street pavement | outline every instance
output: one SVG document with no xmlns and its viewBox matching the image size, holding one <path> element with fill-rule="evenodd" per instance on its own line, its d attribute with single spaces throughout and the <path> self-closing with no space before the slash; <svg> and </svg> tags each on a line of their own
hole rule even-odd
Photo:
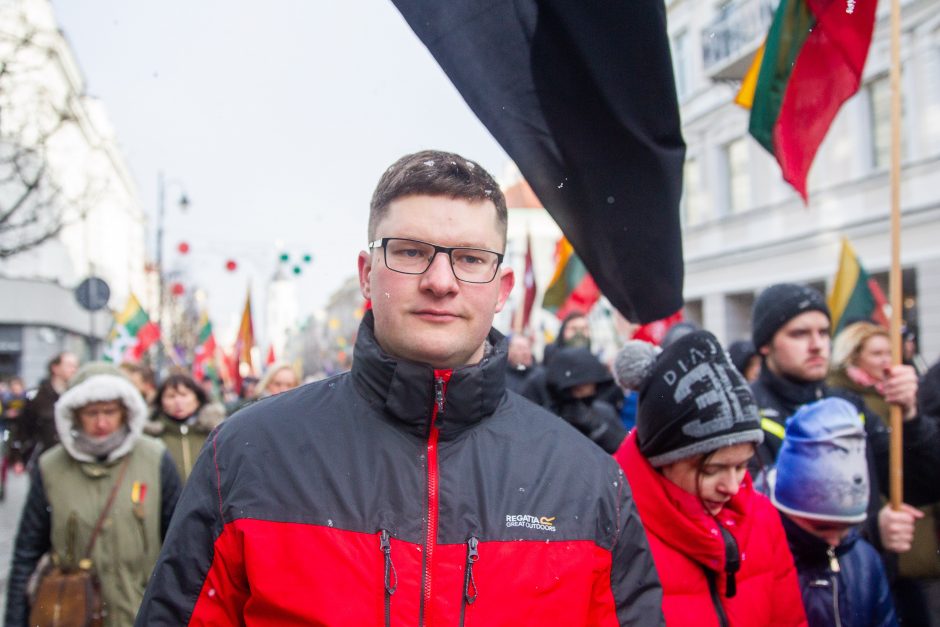
<svg viewBox="0 0 940 627">
<path fill-rule="evenodd" d="M 0 607 L 0 611 L 5 612 L 7 583 L 11 556 L 21 510 L 29 488 L 29 478 L 27 474 L 16 475 L 11 470 L 7 477 L 6 496 L 4 501 L 0 502 Z"/>
</svg>

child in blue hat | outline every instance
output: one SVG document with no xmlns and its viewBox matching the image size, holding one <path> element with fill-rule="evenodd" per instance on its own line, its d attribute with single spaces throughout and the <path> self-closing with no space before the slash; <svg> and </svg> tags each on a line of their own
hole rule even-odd
<svg viewBox="0 0 940 627">
<path fill-rule="evenodd" d="M 775 469 L 770 472 L 771 500 L 780 512 L 790 549 L 795 561 L 809 627 L 898 625 L 888 582 L 880 559 L 875 549 L 859 535 L 858 525 L 865 520 L 869 493 L 865 430 L 857 411 L 853 405 L 839 398 L 828 398 L 800 408 L 786 423 L 786 432 Z"/>
</svg>

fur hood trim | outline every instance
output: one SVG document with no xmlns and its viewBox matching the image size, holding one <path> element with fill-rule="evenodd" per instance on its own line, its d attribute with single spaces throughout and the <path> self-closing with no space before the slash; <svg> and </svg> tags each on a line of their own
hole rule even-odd
<svg viewBox="0 0 940 627">
<path fill-rule="evenodd" d="M 92 376 L 65 392 L 55 404 L 55 424 L 61 443 L 71 457 L 81 462 L 96 462 L 90 455 L 78 451 L 75 445 L 76 411 L 87 404 L 94 402 L 118 400 L 122 402 L 127 411 L 128 437 L 113 451 L 108 455 L 107 461 L 111 462 L 122 457 L 131 451 L 142 431 L 147 418 L 146 406 L 140 393 L 129 380 L 122 376 L 106 374 Z"/>
<path fill-rule="evenodd" d="M 163 412 L 158 410 L 154 417 L 145 424 L 143 432 L 153 437 L 160 437 L 168 428 L 174 430 L 173 426 L 167 426 L 186 424 L 201 433 L 209 433 L 226 418 L 225 408 L 221 403 L 209 402 L 202 406 L 192 418 L 181 422 L 169 417 Z"/>
</svg>

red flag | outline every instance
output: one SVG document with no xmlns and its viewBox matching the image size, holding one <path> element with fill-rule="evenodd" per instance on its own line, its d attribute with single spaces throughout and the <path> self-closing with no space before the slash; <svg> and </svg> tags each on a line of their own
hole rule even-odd
<svg viewBox="0 0 940 627">
<path fill-rule="evenodd" d="M 265 363 L 266 367 L 272 365 L 276 361 L 274 348 L 272 343 L 270 344 Z"/>
<path fill-rule="evenodd" d="M 683 314 L 681 309 L 666 318 L 642 325 L 636 329 L 631 339 L 642 340 L 657 345 L 661 343 L 667 332 L 672 326 L 683 320 Z"/>
<path fill-rule="evenodd" d="M 524 295 L 522 321 L 522 329 L 528 328 L 536 296 L 537 289 L 534 274 L 531 241 L 531 237 L 527 233 L 527 249 L 525 259 L 525 267 L 523 281 L 525 291 Z"/>
</svg>

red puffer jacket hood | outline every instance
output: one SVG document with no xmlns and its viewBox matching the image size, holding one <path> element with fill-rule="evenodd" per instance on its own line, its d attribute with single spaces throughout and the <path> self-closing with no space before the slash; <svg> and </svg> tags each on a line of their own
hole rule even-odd
<svg viewBox="0 0 940 627">
<path fill-rule="evenodd" d="M 806 624 L 796 573 L 778 513 L 764 496 L 754 491 L 749 475 L 745 476 L 738 492 L 715 517 L 708 514 L 697 495 L 691 494 L 671 482 L 649 464 L 639 451 L 634 430 L 614 456 L 627 475 L 650 545 L 663 588 L 663 607 L 667 625 L 695 625 L 699 627 L 718 625 L 763 627 Z M 736 593 L 728 598 L 725 546 L 720 525 L 736 540 L 741 562 L 739 571 L 734 575 Z M 711 589 L 706 571 L 713 573 L 715 589 Z"/>
</svg>

